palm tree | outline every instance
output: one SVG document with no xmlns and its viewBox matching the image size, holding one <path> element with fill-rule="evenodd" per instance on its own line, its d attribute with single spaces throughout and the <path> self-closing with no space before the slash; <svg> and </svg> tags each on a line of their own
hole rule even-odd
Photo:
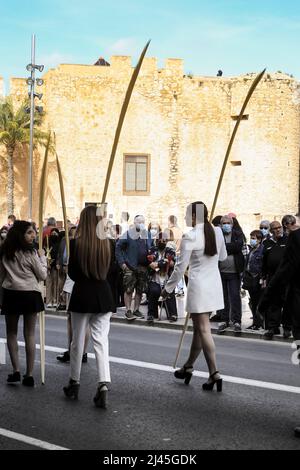
<svg viewBox="0 0 300 470">
<path fill-rule="evenodd" d="M 14 155 L 17 149 L 21 149 L 23 154 L 25 145 L 28 148 L 30 137 L 30 116 L 27 111 L 28 109 L 28 101 L 24 101 L 19 108 L 15 111 L 12 98 L 8 97 L 0 102 L 0 143 L 6 148 L 7 172 L 7 208 L 8 214 L 14 214 Z M 38 129 L 42 123 L 44 115 L 42 114 L 36 113 L 34 123 L 34 144 L 45 144 L 48 134 Z"/>
</svg>

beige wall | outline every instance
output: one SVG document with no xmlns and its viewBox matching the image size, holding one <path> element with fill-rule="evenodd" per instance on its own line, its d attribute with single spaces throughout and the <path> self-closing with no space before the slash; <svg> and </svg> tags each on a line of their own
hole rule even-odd
<svg viewBox="0 0 300 470">
<path fill-rule="evenodd" d="M 163 70 L 158 70 L 156 59 L 146 58 L 130 103 L 118 148 L 107 199 L 117 221 L 122 210 L 128 210 L 132 216 L 142 212 L 150 219 L 157 218 L 161 221 L 174 212 L 183 224 L 184 206 L 193 200 L 204 200 L 210 208 L 231 133 L 235 124 L 231 116 L 239 114 L 244 99 L 255 75 L 227 78 L 184 76 L 182 60 L 168 59 Z M 255 227 L 261 218 L 273 219 L 287 213 L 297 213 L 299 198 L 299 82 L 281 73 L 263 78 L 248 107 L 249 120 L 242 122 L 230 159 L 241 161 L 243 166 L 228 165 L 216 213 L 236 212 L 247 231 Z M 69 218 L 76 219 L 85 201 L 100 201 L 113 139 L 126 89 L 132 73 L 132 66 L 130 57 L 112 57 L 110 67 L 79 65 L 62 65 L 44 74 L 43 104 L 47 113 L 45 127 L 55 131 L 58 152 L 64 176 Z M 123 157 L 125 153 L 151 154 L 151 184 L 150 197 L 123 197 Z M 59 187 L 54 163 L 50 167 L 46 214 L 61 218 Z M 22 161 L 16 169 L 22 176 L 17 192 L 17 202 L 25 218 L 27 211 L 26 189 L 27 179 L 26 161 Z M 24 79 L 11 79 L 11 92 L 19 103 L 28 90 Z M 35 156 L 34 212 L 37 217 L 40 158 Z"/>
</svg>

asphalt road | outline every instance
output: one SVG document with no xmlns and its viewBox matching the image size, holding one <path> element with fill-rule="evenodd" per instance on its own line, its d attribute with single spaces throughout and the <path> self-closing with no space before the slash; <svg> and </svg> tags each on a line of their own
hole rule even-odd
<svg viewBox="0 0 300 470">
<path fill-rule="evenodd" d="M 215 337 L 219 368 L 224 377 L 223 392 L 203 392 L 201 386 L 207 374 L 203 356 L 199 361 L 196 368 L 198 372 L 188 387 L 174 378 L 170 367 L 173 362 L 180 332 L 176 331 L 132 325 L 111 324 L 110 346 L 112 382 L 110 389 L 108 410 L 95 409 L 92 401 L 96 388 L 95 360 L 90 356 L 88 363 L 83 365 L 79 402 L 69 402 L 63 395 L 62 388 L 68 381 L 70 366 L 56 362 L 57 351 L 66 347 L 66 322 L 64 318 L 46 317 L 46 345 L 54 350 L 46 351 L 46 386 L 39 385 L 39 361 L 37 360 L 35 374 L 37 384 L 34 389 L 6 385 L 6 376 L 11 370 L 9 357 L 5 365 L 0 365 L 0 450 L 36 449 L 53 445 L 69 449 L 108 450 L 139 450 L 264 449 L 300 449 L 300 440 L 293 436 L 294 425 L 300 425 L 300 367 L 292 364 L 291 358 L 293 351 L 290 344 L 226 337 Z M 187 333 L 179 364 L 183 361 L 188 351 L 191 335 Z M 25 363 L 25 349 L 20 345 L 20 355 L 23 368 Z M 3 318 L 0 318 L 0 337 L 5 338 Z M 14 431 L 17 435 L 7 435 L 7 431 Z"/>
</svg>

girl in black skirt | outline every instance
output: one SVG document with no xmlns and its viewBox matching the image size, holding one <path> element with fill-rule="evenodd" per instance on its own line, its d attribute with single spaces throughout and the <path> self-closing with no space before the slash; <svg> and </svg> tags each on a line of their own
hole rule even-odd
<svg viewBox="0 0 300 470">
<path fill-rule="evenodd" d="M 5 316 L 7 335 L 7 344 L 13 368 L 13 373 L 8 376 L 7 383 L 16 383 L 21 381 L 18 352 L 17 333 L 18 335 L 18 323 L 20 315 L 23 315 L 25 347 L 26 349 L 26 372 L 21 383 L 26 386 L 34 386 L 34 380 L 32 376 L 34 364 L 35 352 L 35 329 L 37 313 L 44 310 L 44 305 L 41 294 L 39 282 L 45 280 L 47 276 L 47 261 L 43 250 L 35 250 L 34 245 L 36 233 L 31 223 L 24 221 L 16 221 L 9 231 L 6 239 L 0 250 L 0 284 L 3 296 L 1 314 Z"/>
</svg>

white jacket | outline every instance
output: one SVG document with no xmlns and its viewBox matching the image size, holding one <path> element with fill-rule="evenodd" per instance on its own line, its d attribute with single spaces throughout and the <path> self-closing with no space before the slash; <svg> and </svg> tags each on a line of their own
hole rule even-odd
<svg viewBox="0 0 300 470">
<path fill-rule="evenodd" d="M 224 303 L 222 283 L 218 265 L 219 261 L 224 261 L 227 257 L 226 247 L 223 235 L 220 228 L 214 228 L 216 237 L 216 241 L 218 254 L 214 256 L 210 256 L 204 255 L 205 240 L 204 235 L 204 224 L 198 224 L 189 232 L 183 236 L 180 250 L 180 254 L 173 273 L 165 287 L 166 291 L 170 293 L 174 290 L 179 281 L 183 276 L 189 265 L 189 279 L 187 293 L 186 311 L 189 313 L 209 313 L 224 308 Z"/>
</svg>

